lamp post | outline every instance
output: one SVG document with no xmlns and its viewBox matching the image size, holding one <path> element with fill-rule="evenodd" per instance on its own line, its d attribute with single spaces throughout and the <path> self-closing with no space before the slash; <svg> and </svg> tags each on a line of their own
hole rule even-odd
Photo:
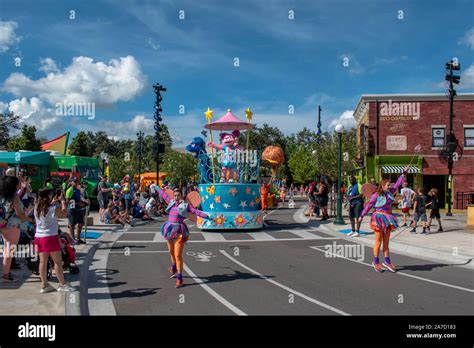
<svg viewBox="0 0 474 348">
<path fill-rule="evenodd" d="M 138 162 L 138 179 L 140 183 L 141 175 L 141 166 L 143 150 L 143 138 L 144 134 L 142 131 L 138 131 L 140 132 L 136 133 L 138 142 L 137 146 Z"/>
<path fill-rule="evenodd" d="M 458 142 L 454 134 L 453 124 L 454 116 L 454 98 L 457 94 L 454 88 L 454 84 L 459 84 L 460 80 L 460 76 L 453 75 L 453 71 L 460 71 L 460 65 L 457 59 L 458 58 L 454 58 L 445 64 L 446 70 L 446 74 L 445 78 L 449 83 L 450 111 L 449 118 L 450 116 L 449 131 L 447 149 L 446 157 L 448 165 L 448 210 L 445 216 L 452 216 L 452 210 L 451 212 L 452 202 L 452 173 L 454 162 L 454 153 L 458 145 Z"/>
<path fill-rule="evenodd" d="M 344 130 L 344 126 L 341 124 L 336 125 L 335 130 L 338 135 L 338 170 L 337 193 L 337 214 L 335 219 L 334 224 L 339 225 L 344 225 L 345 223 L 342 216 L 342 195 L 341 191 L 342 175 L 342 134 Z"/>
<path fill-rule="evenodd" d="M 157 185 L 159 185 L 159 155 L 160 151 L 164 151 L 164 150 L 160 143 L 160 134 L 161 128 L 160 123 L 162 120 L 161 114 L 162 110 L 161 104 L 162 100 L 161 92 L 165 92 L 167 89 L 162 86 L 162 85 L 158 83 L 153 85 L 155 96 L 156 94 L 155 106 L 154 104 L 155 112 L 154 116 L 155 122 L 154 128 L 155 130 L 155 142 L 156 140 L 155 147 L 156 151 L 155 155 L 156 161 L 156 175 Z"/>
</svg>

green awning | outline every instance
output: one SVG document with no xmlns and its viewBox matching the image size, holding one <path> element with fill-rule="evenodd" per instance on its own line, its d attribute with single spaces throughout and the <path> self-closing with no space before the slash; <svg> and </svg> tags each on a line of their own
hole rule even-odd
<svg viewBox="0 0 474 348">
<path fill-rule="evenodd" d="M 396 174 L 401 174 L 404 170 L 406 166 L 388 165 L 382 165 L 381 168 L 383 173 Z M 408 173 L 416 174 L 421 173 L 421 171 L 419 167 L 415 166 L 411 166 L 409 169 Z"/>
<path fill-rule="evenodd" d="M 0 152 L 0 162 L 6 163 L 10 165 L 21 165 L 19 164 L 28 165 L 40 165 L 49 166 L 50 162 L 50 153 L 41 151 L 20 151 L 18 152 Z"/>
</svg>

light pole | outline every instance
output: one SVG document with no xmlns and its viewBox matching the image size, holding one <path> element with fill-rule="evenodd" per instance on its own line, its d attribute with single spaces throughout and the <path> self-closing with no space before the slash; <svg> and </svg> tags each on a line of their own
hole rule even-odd
<svg viewBox="0 0 474 348">
<path fill-rule="evenodd" d="M 460 76 L 453 75 L 453 71 L 460 71 L 460 65 L 457 59 L 458 58 L 454 58 L 445 64 L 447 74 L 445 78 L 449 83 L 450 109 L 450 117 L 448 141 L 447 147 L 447 151 L 445 154 L 447 160 L 448 166 L 448 210 L 445 216 L 452 216 L 452 210 L 451 212 L 452 202 L 452 173 L 454 162 L 454 153 L 458 145 L 458 142 L 454 134 L 453 124 L 454 114 L 454 98 L 457 94 L 453 84 L 459 84 L 460 80 Z"/>
<path fill-rule="evenodd" d="M 158 83 L 153 85 L 155 96 L 156 94 L 155 106 L 154 104 L 155 112 L 154 116 L 155 122 L 154 128 L 155 130 L 155 146 L 156 154 L 155 152 L 156 164 L 156 175 L 157 185 L 159 185 L 159 153 L 164 151 L 164 145 L 160 144 L 160 135 L 161 127 L 160 122 L 162 121 L 161 112 L 163 111 L 161 105 L 162 99 L 161 92 L 166 92 L 167 89 Z"/>
<path fill-rule="evenodd" d="M 138 158 L 138 179 L 140 183 L 141 175 L 141 164 L 142 160 L 143 142 L 143 138 L 144 134 L 142 131 L 138 131 L 140 132 L 136 133 L 138 142 L 137 146 Z"/>
<path fill-rule="evenodd" d="M 344 126 L 341 124 L 336 125 L 335 130 L 338 135 L 338 171 L 337 194 L 337 214 L 335 219 L 334 224 L 339 225 L 344 225 L 345 223 L 342 216 L 342 194 L 341 190 L 342 184 L 341 186 L 342 180 L 342 134 L 344 130 Z"/>
</svg>

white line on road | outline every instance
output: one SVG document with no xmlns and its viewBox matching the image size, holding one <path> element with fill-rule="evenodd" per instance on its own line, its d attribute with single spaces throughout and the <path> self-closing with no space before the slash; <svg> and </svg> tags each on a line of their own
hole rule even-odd
<svg viewBox="0 0 474 348">
<path fill-rule="evenodd" d="M 225 239 L 211 240 L 190 240 L 186 243 L 225 243 L 258 242 L 277 242 L 292 241 L 315 240 L 337 240 L 342 238 L 336 237 L 322 237 L 315 235 L 310 238 L 303 238 L 299 237 L 291 238 L 279 238 L 281 239 L 274 238 L 266 240 L 249 239 L 233 240 L 228 240 L 223 237 L 221 237 Z M 139 240 L 119 240 L 115 243 L 137 244 L 150 243 L 148 244 L 167 242 L 163 238 L 163 241 L 147 240 L 143 241 Z M 289 230 L 278 231 L 281 232 L 286 232 L 293 233 L 293 231 Z"/>
<path fill-rule="evenodd" d="M 223 241 L 227 240 L 221 235 L 223 234 L 217 233 L 207 232 L 203 232 L 202 234 L 205 239 L 205 241 L 209 241 L 213 242 L 218 241 Z"/>
<path fill-rule="evenodd" d="M 464 291 L 470 292 L 474 292 L 474 290 L 472 289 L 462 287 L 442 282 L 436 281 L 430 279 L 424 278 L 409 274 L 401 272 L 396 272 L 396 274 L 405 276 L 432 283 L 444 286 L 453 288 Z M 365 262 L 352 259 L 341 256 L 325 250 L 322 250 L 315 246 L 310 246 L 311 249 L 319 251 L 324 253 L 328 253 L 338 257 L 338 258 L 342 258 L 353 262 L 365 265 L 372 268 L 373 266 L 370 264 Z"/>
<path fill-rule="evenodd" d="M 161 232 L 156 232 L 154 238 L 153 237 L 153 242 L 166 242 L 165 238 L 161 235 Z"/>
<path fill-rule="evenodd" d="M 196 283 L 197 283 L 206 291 L 219 302 L 225 306 L 230 310 L 236 314 L 240 316 L 246 316 L 247 314 L 232 304 L 220 295 L 206 284 L 199 278 L 193 273 L 187 265 L 183 265 L 184 270 L 191 276 Z"/>
<path fill-rule="evenodd" d="M 276 239 L 269 234 L 264 232 L 253 232 L 255 233 L 251 233 L 247 234 L 250 235 L 254 240 L 261 241 L 269 241 L 274 240 Z"/>
<path fill-rule="evenodd" d="M 129 250 L 126 256 L 128 256 L 132 254 L 147 253 L 168 253 L 168 251 L 135 251 Z M 123 251 L 112 251 L 108 253 L 110 254 L 120 254 L 124 255 L 125 254 L 125 250 Z"/>
<path fill-rule="evenodd" d="M 261 274 L 249 267 L 245 265 L 231 256 L 224 250 L 219 250 L 223 255 L 241 267 L 256 275 L 265 280 L 285 290 L 306 300 L 310 302 L 318 305 L 336 313 L 347 316 L 350 314 L 317 300 L 311 297 L 301 293 L 293 289 L 271 279 Z"/>
</svg>

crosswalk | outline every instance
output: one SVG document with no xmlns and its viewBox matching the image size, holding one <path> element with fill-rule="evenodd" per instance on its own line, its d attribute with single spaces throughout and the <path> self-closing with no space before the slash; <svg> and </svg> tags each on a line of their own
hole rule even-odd
<svg viewBox="0 0 474 348">
<path fill-rule="evenodd" d="M 238 242 L 258 242 L 281 241 L 308 240 L 334 240 L 339 238 L 330 236 L 310 228 L 305 229 L 292 229 L 264 232 L 266 231 L 244 232 L 235 233 L 215 232 L 191 231 L 190 238 L 188 242 L 193 243 L 215 243 Z M 121 238 L 117 240 L 117 243 L 163 243 L 167 241 L 161 235 L 159 231 L 131 231 L 123 234 Z M 153 234 L 153 238 L 148 237 Z"/>
</svg>

